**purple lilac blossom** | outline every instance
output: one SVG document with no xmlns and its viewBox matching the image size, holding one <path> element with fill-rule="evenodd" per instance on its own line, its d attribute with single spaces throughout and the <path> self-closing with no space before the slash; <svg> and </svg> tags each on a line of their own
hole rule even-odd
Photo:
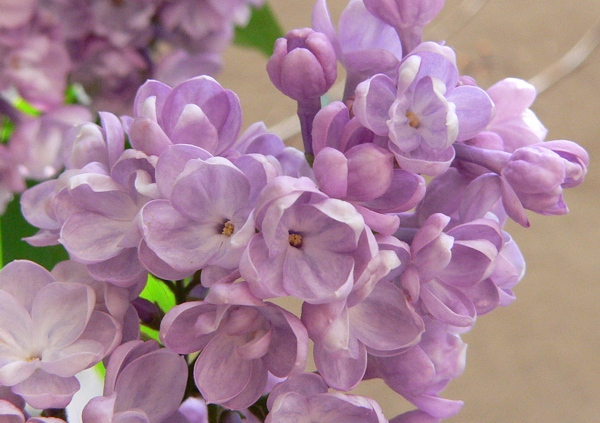
<svg viewBox="0 0 600 423">
<path fill-rule="evenodd" d="M 403 169 L 416 173 L 424 173 L 435 176 L 444 172 L 449 166 L 454 157 L 453 142 L 470 139 L 485 128 L 493 115 L 493 103 L 482 89 L 469 85 L 458 86 L 458 72 L 455 62 L 455 55 L 451 48 L 430 42 L 419 44 L 401 63 L 396 82 L 381 73 L 358 85 L 353 109 L 357 117 L 362 124 L 380 136 L 389 136 L 389 147 Z"/>
<path fill-rule="evenodd" d="M 87 423 L 138 421 L 148 423 L 175 422 L 179 420 L 172 414 L 178 414 L 178 409 L 184 395 L 187 378 L 187 365 L 184 358 L 166 348 L 160 348 L 155 341 L 144 342 L 136 340 L 121 344 L 111 355 L 107 365 L 103 396 L 92 398 L 83 411 L 82 422 Z"/>
<path fill-rule="evenodd" d="M 134 101 L 134 116 L 127 123 L 127 132 L 133 147 L 150 155 L 160 155 L 170 144 L 189 144 L 197 146 L 214 155 L 220 155 L 232 147 L 238 137 L 241 126 L 241 109 L 238 97 L 232 91 L 223 89 L 219 83 L 212 78 L 205 76 L 201 76 L 186 81 L 173 88 L 156 81 L 149 81 L 140 87 Z"/>
<path fill-rule="evenodd" d="M 27 261 L 14 261 L 5 266 L 0 273 L 0 287 L 2 323 L 2 347 L 0 351 L 0 384 L 11 387 L 12 391 L 21 396 L 34 408 L 61 408 L 66 406 L 80 386 L 74 374 L 96 364 L 114 349 L 121 340 L 120 324 L 106 313 L 94 310 L 95 294 L 91 288 L 83 284 L 57 282 L 54 276 L 37 264 Z M 22 284 L 23 279 L 28 281 L 27 287 Z"/>
<path fill-rule="evenodd" d="M 367 11 L 362 0 L 351 0 L 343 11 L 339 20 L 337 33 L 334 27 L 325 0 L 318 0 L 313 8 L 312 19 L 312 25 L 315 30 L 325 34 L 329 39 L 335 51 L 337 59 L 346 69 L 345 98 L 353 97 L 356 85 L 366 79 L 378 73 L 382 73 L 392 77 L 396 74 L 402 55 L 402 49 L 399 38 L 393 28 Z"/>
<path fill-rule="evenodd" d="M 248 282 L 253 292 L 260 298 L 267 298 L 291 295 L 311 303 L 325 303 L 344 298 L 349 294 L 353 286 L 355 265 L 365 256 L 372 257 L 372 252 L 358 241 L 362 232 L 367 230 L 362 217 L 353 206 L 340 200 L 329 198 L 319 191 L 313 182 L 305 178 L 294 179 L 286 176 L 280 176 L 271 181 L 259 196 L 255 212 L 255 220 L 258 231 L 251 239 L 240 263 L 241 274 Z"/>
<path fill-rule="evenodd" d="M 425 193 L 425 181 L 421 176 L 396 168 L 392 153 L 381 147 L 379 137 L 369 130 L 360 125 L 356 118 L 350 119 L 350 112 L 342 102 L 333 102 L 319 111 L 315 118 L 313 129 L 313 145 L 315 156 L 313 167 L 316 179 L 321 190 L 333 198 L 338 198 L 352 203 L 362 215 L 369 227 L 378 233 L 393 234 L 397 228 L 400 220 L 393 214 L 411 209 L 420 201 Z"/>
<path fill-rule="evenodd" d="M 400 289 L 385 280 L 376 284 L 366 298 L 354 304 L 343 301 L 319 305 L 303 304 L 302 319 L 315 346 L 313 351 L 315 363 L 320 374 L 332 388 L 344 391 L 352 390 L 363 378 L 367 364 L 367 352 L 376 355 L 387 355 L 396 353 L 417 343 L 424 328 L 422 319 L 408 304 Z"/>
<path fill-rule="evenodd" d="M 452 328 L 434 321 L 427 320 L 426 329 L 420 342 L 403 353 L 386 357 L 377 357 L 370 355 L 367 373 L 367 377 L 381 377 L 387 385 L 418 407 L 423 414 L 423 420 L 416 420 L 425 422 L 432 421 L 427 418 L 442 419 L 451 417 L 459 412 L 463 405 L 462 401 L 450 400 L 442 398 L 438 395 L 451 380 L 461 375 L 465 366 L 466 350 L 467 346 Z"/>
<path fill-rule="evenodd" d="M 169 200 L 155 200 L 146 204 L 141 212 L 141 222 L 145 242 L 161 259 L 177 270 L 191 274 L 207 265 L 215 265 L 231 269 L 236 268 L 243 250 L 254 232 L 254 226 L 249 219 L 253 204 L 249 203 L 252 181 L 244 173 L 223 157 L 190 160 L 177 178 L 171 190 Z M 157 179 L 161 177 L 159 172 L 165 168 L 161 166 L 157 172 Z"/>
<path fill-rule="evenodd" d="M 327 384 L 319 375 L 306 373 L 291 378 L 275 387 L 268 399 L 269 413 L 264 423 L 273 423 L 287 421 L 301 423 L 309 423 L 315 421 L 326 423 L 344 422 L 351 423 L 387 423 L 379 405 L 373 400 L 369 398 L 335 392 L 329 393 Z"/>
<path fill-rule="evenodd" d="M 583 148 L 570 141 L 558 140 L 533 144 L 516 149 L 512 154 L 507 152 L 494 149 L 488 149 L 462 144 L 456 144 L 457 158 L 461 161 L 475 164 L 487 169 L 492 175 L 484 174 L 478 178 L 485 178 L 485 184 L 491 192 L 497 192 L 502 199 L 502 203 L 508 216 L 523 226 L 530 226 L 525 212 L 525 208 L 544 215 L 557 215 L 564 214 L 569 210 L 563 199 L 562 190 L 579 185 L 583 181 L 589 162 L 589 156 Z"/>
<path fill-rule="evenodd" d="M 218 284 L 212 287 L 206 301 L 189 302 L 176 306 L 164 318 L 161 325 L 161 341 L 171 350 L 183 354 L 201 351 L 194 367 L 194 380 L 204 399 L 209 403 L 216 403 L 235 410 L 244 409 L 256 402 L 265 390 L 270 373 L 278 377 L 285 377 L 303 371 L 306 360 L 308 340 L 306 330 L 298 318 L 276 305 L 262 302 L 252 295 L 244 281 L 231 284 Z"/>
<path fill-rule="evenodd" d="M 463 290 L 472 288 L 491 275 L 496 257 L 503 244 L 504 238 L 496 222 L 488 219 L 481 219 L 456 226 L 444 232 L 444 230 L 450 221 L 450 217 L 440 214 L 433 214 L 421 226 L 411 242 L 411 260 L 398 282 L 405 291 L 411 303 L 415 305 L 422 315 L 429 315 L 443 323 L 467 329 L 473 325 L 476 317 L 476 307 Z"/>
<path fill-rule="evenodd" d="M 422 29 L 440 12 L 444 5 L 445 0 L 364 0 L 365 6 L 371 13 L 389 24 L 395 28 L 402 43 L 402 47 L 405 55 L 407 54 L 422 41 Z"/>
</svg>

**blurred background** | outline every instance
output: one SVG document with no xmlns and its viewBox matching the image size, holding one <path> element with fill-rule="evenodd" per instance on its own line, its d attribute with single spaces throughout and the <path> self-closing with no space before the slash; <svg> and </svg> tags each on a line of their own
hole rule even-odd
<svg viewBox="0 0 600 423">
<path fill-rule="evenodd" d="M 425 39 L 445 42 L 456 50 L 461 73 L 472 75 L 484 89 L 503 78 L 511 76 L 533 81 L 542 90 L 532 108 L 549 130 L 547 140 L 564 139 L 576 141 L 589 151 L 591 158 L 590 172 L 582 186 L 566 192 L 566 201 L 572 211 L 565 216 L 546 217 L 530 214 L 531 228 L 525 229 L 512 225 L 507 228 L 519 245 L 527 263 L 527 275 L 516 288 L 517 299 L 511 306 L 480 317 L 474 329 L 462 338 L 469 344 L 465 374 L 450 384 L 443 394 L 447 398 L 464 400 L 462 413 L 447 422 L 600 422 L 600 164 L 596 159 L 600 154 L 600 47 L 600 0 L 446 0 L 446 7 L 426 31 Z M 218 78 L 224 86 L 236 92 L 241 97 L 245 127 L 259 119 L 272 126 L 295 114 L 295 103 L 278 92 L 269 82 L 265 69 L 267 59 L 257 52 L 232 47 L 225 56 L 224 73 Z M 268 0 L 285 31 L 309 25 L 313 0 Z M 363 382 L 356 392 L 376 398 L 389 419 L 412 407 L 381 383 Z M 335 23 L 347 0 L 329 0 L 328 4 Z M 569 52 L 559 66 L 550 67 Z M 289 142 L 299 145 L 297 137 Z"/>
</svg>

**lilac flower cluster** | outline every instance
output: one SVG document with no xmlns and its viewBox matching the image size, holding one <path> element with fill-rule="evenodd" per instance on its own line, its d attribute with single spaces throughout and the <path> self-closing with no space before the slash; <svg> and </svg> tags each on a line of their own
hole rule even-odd
<svg viewBox="0 0 600 423">
<path fill-rule="evenodd" d="M 80 386 L 73 375 L 103 360 L 108 364 L 103 395 L 90 400 L 83 411 L 83 422 L 207 422 L 207 412 L 217 412 L 221 421 L 312 422 L 388 422 L 375 400 L 347 394 L 364 379 L 378 378 L 417 407 L 388 421 L 393 423 L 436 422 L 457 414 L 463 402 L 442 398 L 439 393 L 464 370 L 466 347 L 460 336 L 474 326 L 477 317 L 514 301 L 513 287 L 523 278 L 525 264 L 518 247 L 504 228 L 508 217 L 528 227 L 526 210 L 548 215 L 567 213 L 561 190 L 582 183 L 589 161 L 586 151 L 570 140 L 544 141 L 546 131 L 530 109 L 536 90 L 524 81 L 508 78 L 485 90 L 458 71 L 451 47 L 421 40 L 422 29 L 440 9 L 444 1 L 351 0 L 335 30 L 324 0 L 318 0 L 313 13 L 314 29 L 294 30 L 278 42 L 267 68 L 275 86 L 297 101 L 306 154 L 287 146 L 258 122 L 241 134 L 242 111 L 237 96 L 206 75 L 171 86 L 151 79 L 138 89 L 131 117 L 100 112 L 100 124 L 83 123 L 66 139 L 66 169 L 59 177 L 26 190 L 21 201 L 23 215 L 40 231 L 26 241 L 36 246 L 63 244 L 71 258 L 48 272 L 32 262 L 13 262 L 0 271 L 0 386 L 0 413 L 24 422 L 23 400 L 37 408 L 63 408 Z M 178 304 L 165 315 L 139 297 L 150 272 L 172 289 Z M 320 99 L 336 80 L 338 60 L 348 73 L 344 99 L 321 108 Z M 140 323 L 159 328 L 161 344 L 140 341 Z M 271 300 L 289 297 L 302 302 L 300 318 Z M 310 339 L 317 373 L 305 373 Z M 264 409 L 257 406 L 268 393 Z"/>
<path fill-rule="evenodd" d="M 232 40 L 234 25 L 245 25 L 249 20 L 250 5 L 260 6 L 265 0 L 138 0 L 134 1 L 98 0 L 27 0 L 20 2 L 1 0 L 0 8 L 0 118 L 7 117 L 16 128 L 7 146 L 1 145 L 0 210 L 10 200 L 11 194 L 25 190 L 25 179 L 41 181 L 55 176 L 62 168 L 62 141 L 69 126 L 92 120 L 90 112 L 82 106 L 63 105 L 67 86 L 83 88 L 77 100 L 95 110 L 106 110 L 116 113 L 131 113 L 131 104 L 139 86 L 148 78 L 154 78 L 169 84 L 176 84 L 197 75 L 217 73 L 221 66 L 221 54 Z M 33 115 L 21 111 L 14 104 L 22 99 L 35 108 Z"/>
</svg>

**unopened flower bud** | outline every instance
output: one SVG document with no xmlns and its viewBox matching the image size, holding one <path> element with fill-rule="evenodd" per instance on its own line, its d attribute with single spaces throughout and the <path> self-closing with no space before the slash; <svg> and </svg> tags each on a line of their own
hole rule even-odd
<svg viewBox="0 0 600 423">
<path fill-rule="evenodd" d="M 328 38 L 323 33 L 317 32 L 309 28 L 291 30 L 285 37 L 278 39 L 275 44 L 274 53 L 267 65 L 267 71 L 272 82 L 284 94 L 301 103 L 317 99 L 331 88 L 337 77 L 337 67 L 335 51 Z"/>
</svg>

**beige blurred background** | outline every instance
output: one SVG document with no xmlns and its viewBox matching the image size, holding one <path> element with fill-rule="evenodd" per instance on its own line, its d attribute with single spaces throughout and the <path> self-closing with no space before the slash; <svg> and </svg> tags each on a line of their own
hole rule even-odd
<svg viewBox="0 0 600 423">
<path fill-rule="evenodd" d="M 510 306 L 479 318 L 475 328 L 463 338 L 469 344 L 466 371 L 444 391 L 444 396 L 466 402 L 462 412 L 448 422 L 600 422 L 600 162 L 596 159 L 600 154 L 600 48 L 592 51 L 581 66 L 539 94 L 533 109 L 549 130 L 548 139 L 571 139 L 584 146 L 591 155 L 591 168 L 585 184 L 566 193 L 566 201 L 572 211 L 566 216 L 546 217 L 530 214 L 532 227 L 526 230 L 512 225 L 508 229 L 520 246 L 528 265 L 527 274 L 516 290 L 517 301 Z M 600 20 L 600 0 L 447 0 L 445 9 L 432 24 L 426 35 L 427 39 L 444 40 L 457 51 L 459 63 L 464 73 L 474 76 L 482 87 L 486 88 L 498 80 L 510 76 L 528 80 L 566 54 Z M 233 48 L 226 55 L 225 71 L 219 78 L 224 86 L 233 90 L 240 96 L 245 116 L 245 127 L 259 119 L 272 126 L 295 113 L 295 103 L 277 92 L 268 80 L 265 70 L 266 58 L 255 52 Z M 268 0 L 286 31 L 298 27 L 309 26 L 313 0 Z M 382 384 L 368 382 L 357 391 L 377 399 L 389 419 L 411 407 Z M 335 23 L 347 0 L 328 0 Z M 594 36 L 586 38 L 593 46 L 600 34 L 597 26 Z"/>
</svg>

